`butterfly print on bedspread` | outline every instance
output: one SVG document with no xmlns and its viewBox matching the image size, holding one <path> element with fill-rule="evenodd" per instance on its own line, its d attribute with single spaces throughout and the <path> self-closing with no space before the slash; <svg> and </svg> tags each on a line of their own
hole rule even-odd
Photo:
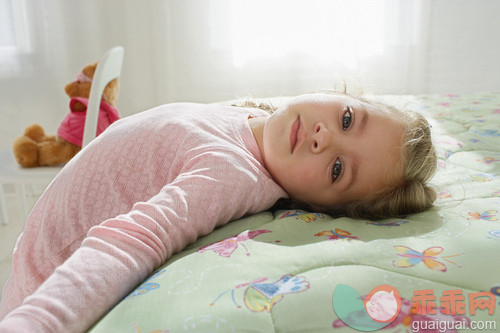
<svg viewBox="0 0 500 333">
<path fill-rule="evenodd" d="M 264 229 L 260 230 L 246 231 L 238 235 L 224 239 L 224 240 L 209 244 L 200 248 L 197 252 L 202 253 L 208 251 L 212 251 L 219 254 L 220 256 L 228 258 L 238 249 L 240 245 L 246 250 L 246 255 L 249 256 L 250 254 L 247 247 L 243 242 L 254 238 L 262 234 L 272 232 L 269 230 Z"/>
</svg>

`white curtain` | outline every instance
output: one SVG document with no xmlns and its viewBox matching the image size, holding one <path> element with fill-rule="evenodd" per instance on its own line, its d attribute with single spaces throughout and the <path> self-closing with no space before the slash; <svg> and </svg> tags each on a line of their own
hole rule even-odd
<svg viewBox="0 0 500 333">
<path fill-rule="evenodd" d="M 41 123 L 50 133 L 54 133 L 67 111 L 68 99 L 63 89 L 86 64 L 98 60 L 105 51 L 115 45 L 125 46 L 125 56 L 118 109 L 125 116 L 159 104 L 177 101 L 212 102 L 249 96 L 262 97 L 297 94 L 333 88 L 345 81 L 351 90 L 375 93 L 427 93 L 426 75 L 428 55 L 433 53 L 428 47 L 429 29 L 434 1 L 428 0 L 143 0 L 0 0 L 0 149 L 8 148 L 13 139 L 31 122 Z"/>
<path fill-rule="evenodd" d="M 344 81 L 358 89 L 381 93 L 405 93 L 422 89 L 414 76 L 415 66 L 419 66 L 425 50 L 421 41 L 425 35 L 426 26 L 420 24 L 428 9 L 425 2 L 392 0 L 359 0 L 355 1 L 335 0 L 288 0 L 284 1 L 254 0 L 206 1 L 171 1 L 171 21 L 169 27 L 173 33 L 169 36 L 174 47 L 167 50 L 172 63 L 167 80 L 170 94 L 173 98 L 189 99 L 194 94 L 203 101 L 217 100 L 249 95 L 262 96 L 291 95 L 323 89 L 330 89 Z"/>
</svg>

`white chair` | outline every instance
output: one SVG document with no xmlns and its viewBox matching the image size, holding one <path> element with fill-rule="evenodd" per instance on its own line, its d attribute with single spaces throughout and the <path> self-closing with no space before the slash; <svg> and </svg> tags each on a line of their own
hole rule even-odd
<svg viewBox="0 0 500 333">
<path fill-rule="evenodd" d="M 29 212 L 27 200 L 27 187 L 35 184 L 48 185 L 61 169 L 63 166 L 27 168 L 23 168 L 18 165 L 11 150 L 0 151 L 0 207 L 2 224 L 8 224 L 8 217 L 5 197 L 6 193 L 3 185 L 14 184 L 15 193 L 22 204 L 22 209 L 26 217 Z M 114 47 L 106 52 L 98 64 L 92 82 L 84 128 L 83 147 L 96 137 L 98 117 L 100 106 L 100 102 L 104 89 L 109 82 L 120 76 L 124 54 L 124 49 L 121 47 Z"/>
</svg>

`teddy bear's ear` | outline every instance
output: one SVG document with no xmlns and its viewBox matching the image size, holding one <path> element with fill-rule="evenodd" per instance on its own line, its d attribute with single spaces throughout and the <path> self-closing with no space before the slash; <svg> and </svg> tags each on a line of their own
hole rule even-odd
<svg viewBox="0 0 500 333">
<path fill-rule="evenodd" d="M 113 79 L 115 80 L 110 81 L 106 87 L 105 87 L 103 95 L 103 99 L 109 104 L 113 106 L 116 106 L 117 101 L 119 92 L 119 80 L 117 79 Z"/>
<path fill-rule="evenodd" d="M 88 78 L 92 79 L 93 77 L 98 63 L 96 62 L 91 64 L 90 64 L 83 68 L 82 73 L 88 77 Z"/>
</svg>

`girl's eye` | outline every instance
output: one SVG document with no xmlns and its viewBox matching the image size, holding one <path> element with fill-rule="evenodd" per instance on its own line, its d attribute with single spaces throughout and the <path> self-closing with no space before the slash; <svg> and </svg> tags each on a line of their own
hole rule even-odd
<svg viewBox="0 0 500 333">
<path fill-rule="evenodd" d="M 337 159 L 334 164 L 332 172 L 332 179 L 334 183 L 341 174 L 342 170 L 342 164 L 340 160 L 338 159 Z"/>
<path fill-rule="evenodd" d="M 344 131 L 348 129 L 350 127 L 352 119 L 352 108 L 349 106 L 345 112 L 342 119 L 342 127 Z"/>
</svg>

